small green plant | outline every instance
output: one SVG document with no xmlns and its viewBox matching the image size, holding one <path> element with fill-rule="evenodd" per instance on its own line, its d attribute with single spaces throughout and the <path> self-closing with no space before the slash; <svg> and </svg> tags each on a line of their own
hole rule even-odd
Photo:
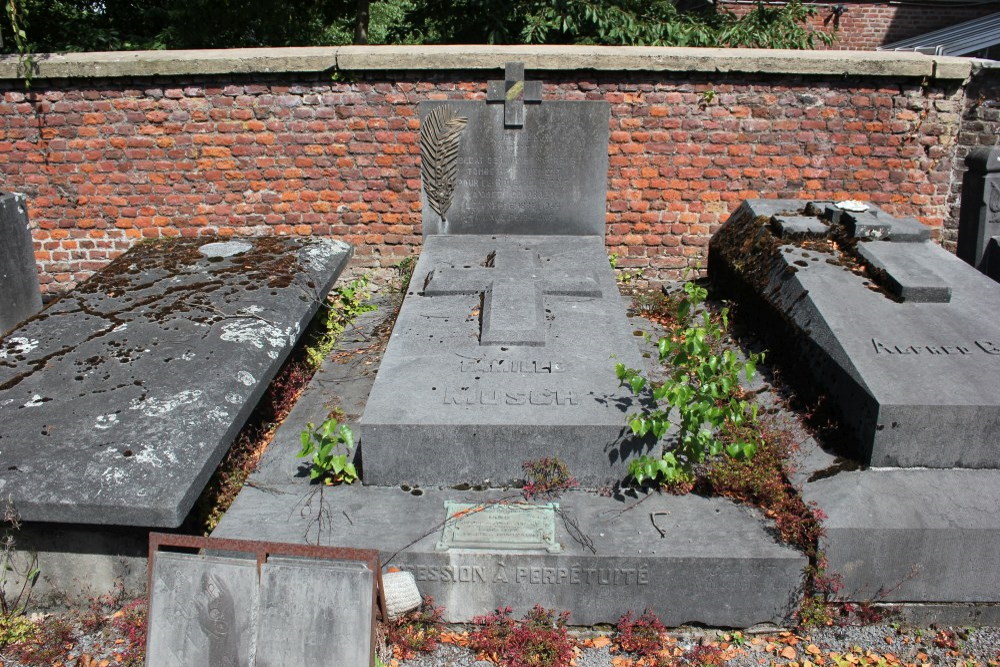
<svg viewBox="0 0 1000 667">
<path fill-rule="evenodd" d="M 401 293 L 405 293 L 412 277 L 416 263 L 416 259 L 414 255 L 409 255 L 398 262 L 395 268 L 398 273 L 398 286 L 397 291 Z"/>
<path fill-rule="evenodd" d="M 711 457 L 726 455 L 750 460 L 758 448 L 751 429 L 741 428 L 757 422 L 758 406 L 744 398 L 739 378 L 742 374 L 750 381 L 763 355 L 755 354 L 742 362 L 731 349 L 721 349 L 728 322 L 728 311 L 724 308 L 716 319 L 707 310 L 702 312 L 701 320 L 693 319 L 686 328 L 675 330 L 671 336 L 659 338 L 657 345 L 659 361 L 672 369 L 666 382 L 651 388 L 655 407 L 630 415 L 629 424 L 634 434 L 643 437 L 650 433 L 660 442 L 672 424 L 668 417 L 672 408 L 679 413 L 677 447 L 658 458 L 643 456 L 631 461 L 629 471 L 638 484 L 651 480 L 678 487 L 689 485 L 694 479 L 693 467 Z M 707 290 L 692 281 L 684 285 L 685 297 L 677 305 L 677 321 L 686 322 L 707 297 Z M 650 382 L 639 371 L 618 363 L 616 373 L 621 385 L 629 387 L 635 396 L 643 395 Z M 732 439 L 726 437 L 735 433 L 749 437 Z"/>
<path fill-rule="evenodd" d="M 336 418 L 330 417 L 317 428 L 310 422 L 300 435 L 302 446 L 296 457 L 302 458 L 311 457 L 310 479 L 329 485 L 344 483 L 349 485 L 358 479 L 357 470 L 349 458 L 354 446 L 354 438 L 351 429 L 345 424 L 339 424 Z"/>
<path fill-rule="evenodd" d="M 373 311 L 377 309 L 375 305 L 368 302 L 369 295 L 367 288 L 370 280 L 367 275 L 363 275 L 344 285 L 340 285 L 335 288 L 330 299 L 322 307 L 322 311 L 317 316 L 320 320 L 320 332 L 306 350 L 306 362 L 313 369 L 318 368 L 330 353 L 343 330 L 362 313 Z"/>
<path fill-rule="evenodd" d="M 711 104 L 715 100 L 716 96 L 716 92 L 713 90 L 705 90 L 699 94 L 699 106 L 703 108 Z"/>
<path fill-rule="evenodd" d="M 636 281 L 642 276 L 642 271 L 635 269 L 618 269 L 618 264 L 619 256 L 616 252 L 609 255 L 609 262 L 613 271 L 617 274 L 617 279 L 623 286 L 627 286 Z"/>
<path fill-rule="evenodd" d="M 539 496 L 552 497 L 562 492 L 576 487 L 579 483 L 577 479 L 571 475 L 567 464 L 557 457 L 544 457 L 540 459 L 525 461 L 522 465 L 525 475 L 525 483 L 521 492 L 527 500 Z"/>
</svg>

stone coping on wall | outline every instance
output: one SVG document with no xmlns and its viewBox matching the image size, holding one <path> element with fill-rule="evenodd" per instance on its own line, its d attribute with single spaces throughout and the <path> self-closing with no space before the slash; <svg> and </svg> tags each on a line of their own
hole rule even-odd
<svg viewBox="0 0 1000 667">
<path fill-rule="evenodd" d="M 36 54 L 34 79 L 56 79 L 140 77 L 348 71 L 469 70 L 501 68 L 507 61 L 523 61 L 528 70 L 567 70 L 764 73 L 771 74 L 909 78 L 964 81 L 971 74 L 973 62 L 969 59 L 904 52 L 640 47 L 506 45 L 445 45 L 441 46 L 344 46 L 197 50 L 96 52 L 52 54 Z M 21 79 L 17 55 L 0 56 L 0 79 Z"/>
</svg>

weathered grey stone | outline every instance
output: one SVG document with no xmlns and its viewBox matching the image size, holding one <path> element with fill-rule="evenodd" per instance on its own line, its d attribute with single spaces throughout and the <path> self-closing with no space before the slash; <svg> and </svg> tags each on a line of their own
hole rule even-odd
<svg viewBox="0 0 1000 667">
<path fill-rule="evenodd" d="M 819 546 L 828 559 L 830 573 L 842 576 L 844 585 L 841 595 L 849 601 L 1000 603 L 1000 570 L 997 559 L 1000 548 L 1000 469 L 963 470 L 845 469 L 844 462 L 813 445 L 802 447 L 795 469 L 803 500 L 815 504 L 826 516 Z"/>
<path fill-rule="evenodd" d="M 24 195 L 7 193 L 0 193 L 0 237 L 3 241 L 0 245 L 0 336 L 42 308 L 42 301 Z"/>
<path fill-rule="evenodd" d="M 256 647 L 256 667 L 279 667 L 285 665 L 338 665 L 363 667 L 371 664 L 374 574 L 364 563 L 277 557 L 271 557 L 261 568 L 261 595 Z"/>
<path fill-rule="evenodd" d="M 933 271 L 952 291 L 951 303 L 896 302 L 879 291 L 873 280 L 850 270 L 856 263 L 841 251 L 783 245 L 760 219 L 772 204 L 749 199 L 711 240 L 709 272 L 716 284 L 747 302 L 759 306 L 761 318 L 769 316 L 786 349 L 796 351 L 820 393 L 830 396 L 854 436 L 848 454 L 875 466 L 1000 467 L 1000 321 L 991 314 L 1000 311 L 1000 290 L 996 284 L 933 243 L 900 243 L 900 252 L 911 253 L 919 263 Z"/>
<path fill-rule="evenodd" d="M 259 601 L 257 565 L 253 560 L 163 552 L 154 555 L 151 585 L 146 664 L 152 667 L 186 667 L 192 665 L 229 665 L 250 667 L 254 664 L 252 651 Z"/>
<path fill-rule="evenodd" d="M 996 236 L 991 238 L 988 243 L 984 255 L 982 264 L 984 273 L 995 281 L 1000 282 L 1000 236 Z"/>
<path fill-rule="evenodd" d="M 1000 147 L 979 147 L 971 151 L 965 160 L 967 169 L 963 179 L 957 250 L 957 255 L 973 266 L 985 272 L 987 246 L 992 238 L 1000 236 Z"/>
<path fill-rule="evenodd" d="M 360 444 L 365 485 L 483 482 L 499 485 L 522 478 L 522 462 L 547 456 L 559 456 L 582 482 L 598 486 L 624 478 L 628 459 L 650 447 L 631 438 L 626 426 L 626 412 L 634 406 L 627 389 L 620 388 L 614 370 L 616 360 L 636 368 L 641 361 L 629 330 L 601 237 L 493 236 L 428 236 L 361 420 Z M 488 276 L 496 274 L 493 285 L 510 269 L 520 273 L 521 295 L 514 283 L 488 293 Z M 434 291 L 441 279 L 467 287 Z M 484 267 L 489 257 L 495 258 L 493 268 Z"/>
<path fill-rule="evenodd" d="M 607 102 L 546 101 L 523 106 L 523 126 L 505 128 L 506 105 L 475 101 L 427 101 L 420 104 L 422 122 L 433 109 L 447 105 L 469 120 L 462 134 L 457 161 L 457 179 L 451 203 L 443 219 L 429 206 L 426 183 L 422 191 L 424 235 L 447 234 L 482 234 L 605 235 L 606 199 L 610 107 Z"/>
<path fill-rule="evenodd" d="M 930 246 L 880 241 L 857 244 L 858 255 L 872 267 L 885 273 L 886 286 L 891 292 L 905 301 L 928 303 L 948 303 L 951 298 L 951 287 L 927 265 L 933 265 L 935 257 L 924 251 Z"/>
<path fill-rule="evenodd" d="M 234 537 L 251 533 L 276 541 L 347 544 L 380 550 L 385 564 L 413 572 L 421 591 L 443 606 L 447 621 L 465 621 L 508 604 L 520 615 L 537 603 L 549 608 L 574 610 L 571 622 L 580 624 L 613 623 L 627 611 L 652 607 L 669 626 L 693 623 L 731 627 L 785 622 L 797 604 L 805 556 L 775 541 L 770 524 L 759 512 L 722 499 L 654 494 L 650 497 L 615 499 L 584 492 L 570 492 L 554 501 L 558 506 L 555 541 L 563 548 L 556 554 L 543 549 L 454 548 L 437 550 L 444 530 L 445 501 L 472 504 L 516 502 L 520 497 L 500 490 L 483 493 L 425 488 L 419 497 L 398 488 L 338 487 L 324 489 L 329 521 L 318 524 L 313 513 L 301 511 L 309 486 L 289 483 L 266 490 L 246 486 L 213 534 L 217 537 Z"/>
<path fill-rule="evenodd" d="M 814 216 L 800 216 L 776 215 L 772 219 L 777 228 L 778 234 L 783 238 L 787 238 L 806 235 L 807 236 L 826 236 L 830 231 L 829 225 Z"/>
<path fill-rule="evenodd" d="M 5 460 L 0 475 L 0 491 L 11 496 L 23 519 L 28 521 L 178 527 L 255 404 L 339 274 L 351 252 L 348 245 L 325 239 L 258 238 L 251 241 L 255 249 L 229 258 L 207 258 L 198 251 L 205 239 L 140 245 L 0 340 L 0 446 Z"/>
</svg>

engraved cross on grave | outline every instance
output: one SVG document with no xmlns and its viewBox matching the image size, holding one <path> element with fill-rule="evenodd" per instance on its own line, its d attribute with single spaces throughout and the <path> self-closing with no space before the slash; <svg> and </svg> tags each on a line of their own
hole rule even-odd
<svg viewBox="0 0 1000 667">
<path fill-rule="evenodd" d="M 504 103 L 504 126 L 508 128 L 519 128 L 524 126 L 524 103 L 541 103 L 542 99 L 541 81 L 524 81 L 524 64 L 519 61 L 505 64 L 505 81 L 493 80 L 488 82 L 487 103 Z"/>
<path fill-rule="evenodd" d="M 534 250 L 499 248 L 489 255 L 484 267 L 436 269 L 429 274 L 424 291 L 425 296 L 484 294 L 480 345 L 512 345 L 545 346 L 544 295 L 551 295 L 601 298 L 603 292 L 594 277 L 574 275 L 559 267 L 553 267 Z"/>
</svg>

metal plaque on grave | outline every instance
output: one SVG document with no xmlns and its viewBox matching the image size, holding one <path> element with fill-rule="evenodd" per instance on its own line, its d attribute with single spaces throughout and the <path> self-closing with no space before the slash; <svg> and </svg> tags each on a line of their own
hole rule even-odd
<svg viewBox="0 0 1000 667">
<path fill-rule="evenodd" d="M 523 66 L 512 62 L 507 68 L 505 81 L 489 81 L 487 101 L 454 100 L 421 102 L 422 216 L 424 235 L 449 234 L 605 235 L 610 105 L 605 101 L 542 100 L 540 81 L 524 81 Z"/>
<path fill-rule="evenodd" d="M 257 639 L 256 667 L 275 667 L 283 665 L 369 665 L 371 660 L 370 645 L 373 618 L 372 597 L 374 574 L 365 564 L 360 562 L 281 557 L 272 557 L 261 567 L 261 598 Z"/>
<path fill-rule="evenodd" d="M 154 557 L 152 572 L 146 666 L 151 667 L 188 667 L 192 665 L 231 665 L 236 667 L 253 665 L 253 638 L 258 606 L 257 566 L 253 560 L 166 552 L 157 552 Z"/>
<path fill-rule="evenodd" d="M 558 508 L 558 503 L 535 504 L 521 503 L 470 504 L 447 501 L 445 505 L 447 519 L 444 526 L 441 539 L 437 545 L 437 550 L 444 551 L 451 549 L 498 549 L 503 550 L 561 552 L 563 547 L 555 540 L 555 513 Z"/>
</svg>

